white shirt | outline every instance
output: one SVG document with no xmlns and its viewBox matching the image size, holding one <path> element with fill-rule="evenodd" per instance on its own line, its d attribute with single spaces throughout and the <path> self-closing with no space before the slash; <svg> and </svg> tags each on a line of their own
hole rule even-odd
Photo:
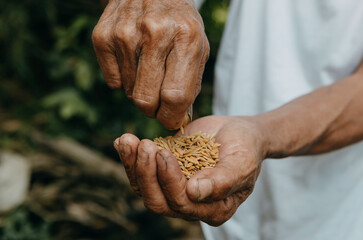
<svg viewBox="0 0 363 240">
<path fill-rule="evenodd" d="M 274 109 L 290 101 L 319 87 L 333 83 L 354 72 L 363 57 L 363 0 L 232 0 L 229 15 L 216 66 L 215 93 L 213 110 L 216 115 L 252 115 Z M 353 240 L 363 240 L 363 142 L 331 153 L 316 156 L 291 158 L 279 160 L 265 160 L 253 193 L 239 208 L 235 214 L 228 222 L 217 228 L 202 224 L 205 236 L 207 240 L 238 239 L 255 240 L 259 239 L 284 240 L 332 240 L 336 239 Z"/>
</svg>

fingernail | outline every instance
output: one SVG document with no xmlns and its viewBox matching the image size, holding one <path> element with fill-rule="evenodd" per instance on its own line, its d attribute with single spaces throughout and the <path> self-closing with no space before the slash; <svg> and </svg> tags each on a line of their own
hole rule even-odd
<svg viewBox="0 0 363 240">
<path fill-rule="evenodd" d="M 130 156 L 131 154 L 131 147 L 127 144 L 123 143 L 120 143 L 118 144 L 119 148 L 121 157 L 125 157 L 126 158 Z"/>
<path fill-rule="evenodd" d="M 167 167 L 167 165 L 166 158 L 159 152 L 157 152 L 157 155 L 161 156 L 158 159 L 158 168 L 163 171 L 165 171 Z"/>
<path fill-rule="evenodd" d="M 210 179 L 198 179 L 198 195 L 197 200 L 200 201 L 204 200 L 206 198 L 212 194 L 213 187 L 212 182 Z"/>
<path fill-rule="evenodd" d="M 144 164 L 148 162 L 149 154 L 143 149 L 145 148 L 141 148 L 141 149 L 138 153 L 138 162 L 142 163 Z"/>
</svg>

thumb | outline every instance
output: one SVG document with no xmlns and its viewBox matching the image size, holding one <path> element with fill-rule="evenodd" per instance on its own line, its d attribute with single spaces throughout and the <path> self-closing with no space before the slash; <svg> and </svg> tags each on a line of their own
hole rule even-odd
<svg viewBox="0 0 363 240">
<path fill-rule="evenodd" d="M 223 157 L 215 168 L 205 169 L 197 173 L 188 181 L 186 190 L 189 198 L 193 201 L 198 202 L 205 202 L 221 200 L 226 198 L 237 191 L 242 191 L 253 188 L 256 177 L 257 164 L 254 164 L 256 160 L 246 158 L 246 157 L 241 150 Z"/>
</svg>

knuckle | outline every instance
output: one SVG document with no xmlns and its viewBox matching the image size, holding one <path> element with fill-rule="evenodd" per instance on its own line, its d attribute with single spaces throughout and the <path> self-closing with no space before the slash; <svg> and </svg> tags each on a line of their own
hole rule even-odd
<svg viewBox="0 0 363 240">
<path fill-rule="evenodd" d="M 234 213 L 233 206 L 228 206 L 231 204 L 226 204 L 226 203 L 224 204 L 218 208 L 217 212 L 216 212 L 208 218 L 205 222 L 209 224 L 210 225 L 217 227 L 221 225 L 227 221 L 233 214 Z"/>
<path fill-rule="evenodd" d="M 201 37 L 201 27 L 198 21 L 191 19 L 192 20 L 188 20 L 182 23 L 178 26 L 178 31 L 179 33 L 187 36 L 190 38 L 195 39 L 199 37 Z"/>
<path fill-rule="evenodd" d="M 154 152 L 158 150 L 158 148 L 157 148 L 155 143 L 152 141 L 148 139 L 145 139 L 141 140 L 141 141 L 139 145 L 138 150 L 139 151 L 148 152 L 149 154 Z"/>
<path fill-rule="evenodd" d="M 133 25 L 124 23 L 125 22 L 120 22 L 122 23 L 118 23 L 116 27 L 114 32 L 114 36 L 118 43 L 127 44 L 134 42 L 135 37 L 136 33 L 136 29 Z"/>
<path fill-rule="evenodd" d="M 170 106 L 178 106 L 182 108 L 185 108 L 191 105 L 193 101 L 193 98 L 191 94 L 185 91 L 176 89 L 164 89 L 162 90 L 161 91 L 161 101 Z"/>
<path fill-rule="evenodd" d="M 95 47 L 95 48 L 100 49 L 101 49 L 108 45 L 109 39 L 109 34 L 108 29 L 102 27 L 102 25 L 98 24 L 97 24 L 93 30 L 92 35 L 92 40 Z"/>
<path fill-rule="evenodd" d="M 239 191 L 234 194 L 238 201 L 238 202 L 243 203 L 248 197 L 252 192 L 254 190 L 251 188 L 248 189 Z"/>
<path fill-rule="evenodd" d="M 152 39 L 157 39 L 161 37 L 162 36 L 164 36 L 170 26 L 170 25 L 168 20 L 164 18 L 160 19 L 159 17 L 151 15 L 146 15 L 142 20 L 141 24 L 141 28 L 143 31 L 143 33 L 150 37 Z"/>
<path fill-rule="evenodd" d="M 146 15 L 142 20 L 141 24 L 141 28 L 144 34 L 148 35 L 151 39 L 155 39 L 160 37 L 164 35 L 167 30 L 169 25 L 168 22 L 169 21 L 164 20 L 152 15 Z"/>
<path fill-rule="evenodd" d="M 149 117 L 155 117 L 155 113 L 158 101 L 158 98 L 153 96 L 148 96 L 143 94 L 137 93 L 134 92 L 132 97 L 133 99 L 134 104 L 146 115 Z"/>
<path fill-rule="evenodd" d="M 223 204 L 224 203 L 222 206 L 220 210 L 221 210 L 221 216 L 231 216 L 231 214 L 233 214 L 238 205 L 235 200 L 236 197 L 234 196 L 230 196 L 223 200 Z"/>
<path fill-rule="evenodd" d="M 183 202 L 179 200 L 174 200 L 173 202 L 169 202 L 169 205 L 172 210 L 174 210 L 174 211 L 187 216 L 191 214 L 192 213 L 192 209 L 187 205 Z"/>
<path fill-rule="evenodd" d="M 168 214 L 168 211 L 167 206 L 166 206 L 163 204 L 159 204 L 151 203 L 151 202 L 144 199 L 144 206 L 151 211 L 157 214 L 166 215 Z"/>
</svg>

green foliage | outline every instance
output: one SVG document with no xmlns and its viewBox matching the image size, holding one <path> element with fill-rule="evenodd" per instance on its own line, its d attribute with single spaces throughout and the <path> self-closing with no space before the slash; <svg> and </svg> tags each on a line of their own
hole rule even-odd
<svg viewBox="0 0 363 240">
<path fill-rule="evenodd" d="M 205 31 L 208 37 L 211 47 L 211 53 L 210 58 L 215 59 L 224 27 L 224 25 L 227 19 L 228 12 L 228 8 L 230 0 L 206 0 L 202 6 L 200 10 L 200 14 L 202 15 L 205 26 Z M 214 72 L 212 69 L 210 71 Z"/>
<path fill-rule="evenodd" d="M 67 120 L 74 116 L 79 116 L 85 119 L 88 124 L 94 124 L 97 120 L 97 116 L 94 108 L 93 108 L 86 102 L 84 100 L 74 88 L 64 88 L 60 90 L 49 95 L 44 98 L 43 103 L 45 107 L 50 108 L 59 107 L 59 114 L 61 118 Z"/>
<path fill-rule="evenodd" d="M 50 223 L 47 222 L 32 214 L 23 208 L 20 208 L 13 211 L 5 220 L 3 224 L 0 229 L 0 240 L 51 240 L 50 233 Z"/>
</svg>

